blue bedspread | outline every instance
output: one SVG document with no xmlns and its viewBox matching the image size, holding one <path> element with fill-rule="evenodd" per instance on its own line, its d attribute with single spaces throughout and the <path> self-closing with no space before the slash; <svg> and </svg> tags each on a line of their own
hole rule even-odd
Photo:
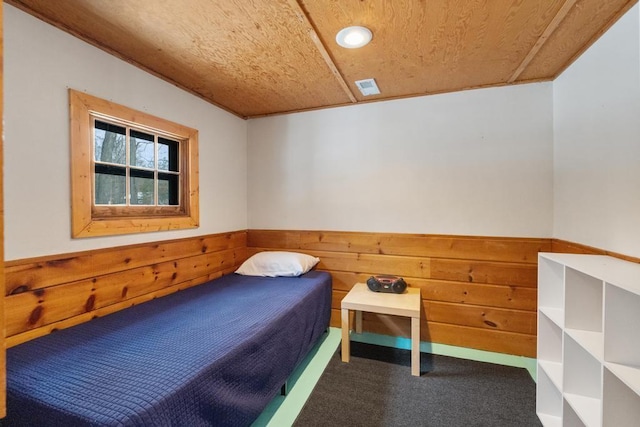
<svg viewBox="0 0 640 427">
<path fill-rule="evenodd" d="M 4 425 L 53 426 L 249 426 L 277 393 L 295 367 L 306 355 L 329 325 L 331 298 L 331 279 L 328 273 L 312 271 L 298 278 L 262 278 L 231 275 L 24 343 L 7 351 L 8 416 Z"/>
</svg>

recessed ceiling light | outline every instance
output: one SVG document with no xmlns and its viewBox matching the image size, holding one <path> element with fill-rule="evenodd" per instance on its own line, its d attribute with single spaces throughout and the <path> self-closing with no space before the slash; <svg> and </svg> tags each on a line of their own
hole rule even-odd
<svg viewBox="0 0 640 427">
<path fill-rule="evenodd" d="M 347 48 L 359 48 L 364 46 L 370 42 L 372 38 L 372 32 L 368 28 L 360 26 L 350 26 L 339 31 L 336 36 L 336 42 L 341 46 Z"/>
</svg>

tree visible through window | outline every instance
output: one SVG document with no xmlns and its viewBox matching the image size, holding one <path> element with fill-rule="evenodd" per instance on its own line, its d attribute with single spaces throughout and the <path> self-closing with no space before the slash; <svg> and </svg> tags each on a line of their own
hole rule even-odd
<svg viewBox="0 0 640 427">
<path fill-rule="evenodd" d="M 72 157 L 72 217 L 74 237 L 196 227 L 198 223 L 197 131 L 70 89 Z"/>
<path fill-rule="evenodd" d="M 180 196 L 179 141 L 163 137 L 155 133 L 138 131 L 129 127 L 117 125 L 94 119 L 94 160 L 95 164 L 94 193 L 94 204 L 99 205 L 148 205 L 152 206 L 179 205 Z"/>
</svg>

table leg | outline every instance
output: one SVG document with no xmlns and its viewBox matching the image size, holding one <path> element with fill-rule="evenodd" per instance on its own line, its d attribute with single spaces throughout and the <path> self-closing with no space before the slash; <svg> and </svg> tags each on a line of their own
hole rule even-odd
<svg viewBox="0 0 640 427">
<path fill-rule="evenodd" d="M 358 310 L 356 311 L 355 312 L 355 329 L 356 333 L 361 334 L 362 332 L 362 311 Z"/>
<path fill-rule="evenodd" d="M 342 345 L 342 362 L 349 362 L 350 358 L 350 353 L 349 320 L 349 309 L 341 309 Z"/>
<path fill-rule="evenodd" d="M 411 346 L 412 346 L 411 353 L 412 360 L 411 365 L 411 374 L 414 376 L 420 376 L 420 318 L 412 317 L 411 320 L 411 335 L 412 339 Z"/>
</svg>

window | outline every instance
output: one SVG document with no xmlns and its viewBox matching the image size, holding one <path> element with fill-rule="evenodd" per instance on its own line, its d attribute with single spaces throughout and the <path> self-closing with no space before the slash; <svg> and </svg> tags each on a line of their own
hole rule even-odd
<svg viewBox="0 0 640 427">
<path fill-rule="evenodd" d="M 198 134 L 196 130 L 109 102 L 74 90 L 70 90 L 72 194 L 72 237 L 84 237 L 189 228 L 198 227 Z"/>
<path fill-rule="evenodd" d="M 115 205 L 130 206 L 140 205 L 149 206 L 179 206 L 180 192 L 179 184 L 181 175 L 179 164 L 180 154 L 179 150 L 180 142 L 161 135 L 155 132 L 141 131 L 125 125 L 110 123 L 103 119 L 93 117 L 93 140 L 94 184 L 93 193 L 94 212 L 98 212 L 101 205 L 111 206 Z"/>
</svg>

